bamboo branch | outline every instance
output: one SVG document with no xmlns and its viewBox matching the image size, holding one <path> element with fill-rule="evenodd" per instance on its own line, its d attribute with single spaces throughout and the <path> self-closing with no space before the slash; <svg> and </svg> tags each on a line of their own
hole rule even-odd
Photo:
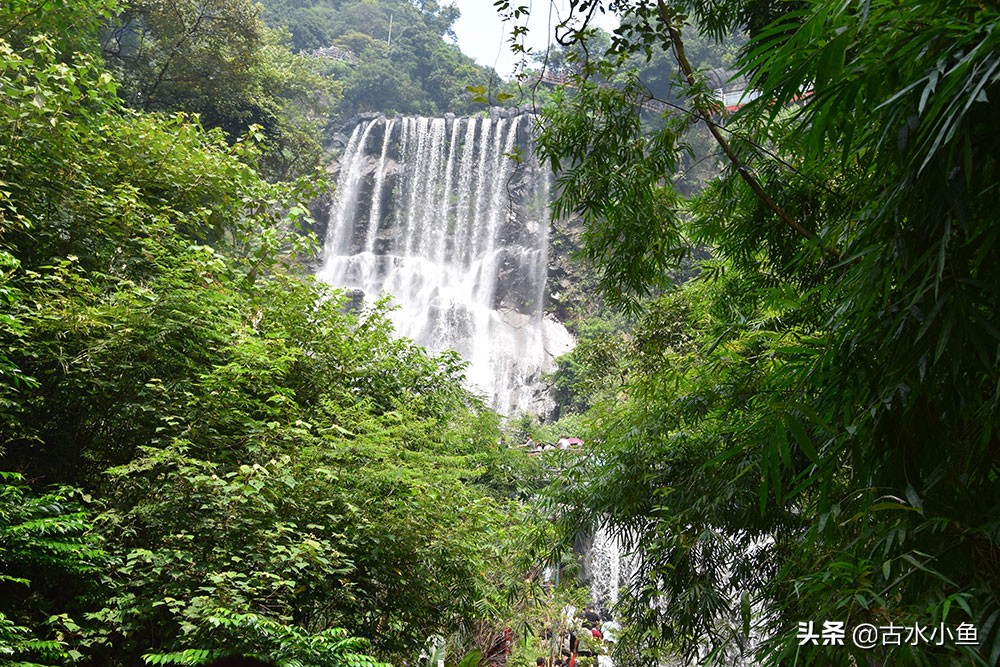
<svg viewBox="0 0 1000 667">
<path fill-rule="evenodd" d="M 787 226 L 806 239 L 817 239 L 816 233 L 807 229 L 775 202 L 735 152 L 707 111 L 696 102 L 694 106 L 698 116 L 705 122 L 711 133 L 738 173 L 762 203 L 776 215 Z M 657 0 L 658 12 L 660 18 L 669 33 L 678 63 L 688 83 L 694 87 L 697 83 L 693 69 L 687 56 L 680 32 L 673 24 L 670 11 L 663 0 Z M 827 246 L 820 241 L 823 250 L 838 261 L 841 259 L 841 253 L 836 247 Z"/>
</svg>

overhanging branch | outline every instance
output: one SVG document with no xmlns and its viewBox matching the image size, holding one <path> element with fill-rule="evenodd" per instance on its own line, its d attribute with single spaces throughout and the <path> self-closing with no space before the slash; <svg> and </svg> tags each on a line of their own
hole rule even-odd
<svg viewBox="0 0 1000 667">
<path fill-rule="evenodd" d="M 806 228 L 776 203 L 735 152 L 720 130 L 711 113 L 695 101 L 694 106 L 697 116 L 706 123 L 709 130 L 740 176 L 751 189 L 757 198 L 787 226 L 803 237 L 811 240 L 818 239 L 817 234 Z M 677 61 L 688 83 L 693 86 L 697 84 L 695 74 L 686 53 L 679 29 L 673 25 L 671 12 L 663 0 L 657 0 L 658 15 L 669 33 Z M 842 253 L 835 247 L 824 245 L 820 239 L 819 242 L 826 253 L 839 261 Z"/>
</svg>

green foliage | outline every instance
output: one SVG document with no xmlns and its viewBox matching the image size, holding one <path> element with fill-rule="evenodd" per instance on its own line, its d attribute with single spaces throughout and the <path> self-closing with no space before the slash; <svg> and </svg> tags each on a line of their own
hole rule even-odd
<svg viewBox="0 0 1000 667">
<path fill-rule="evenodd" d="M 870 661 L 915 664 L 994 664 L 1000 654 L 996 513 L 1000 491 L 994 454 L 998 427 L 996 365 L 1000 343 L 995 209 L 998 135 L 993 122 L 1000 83 L 995 31 L 1000 15 L 984 5 L 957 11 L 929 0 L 854 5 L 812 1 L 787 6 L 756 2 L 652 4 L 609 3 L 626 17 L 603 71 L 622 55 L 665 47 L 678 54 L 687 42 L 684 15 L 696 17 L 708 36 L 721 37 L 747 24 L 751 40 L 736 62 L 762 96 L 726 122 L 731 165 L 701 197 L 687 204 L 687 221 L 670 186 L 681 148 L 670 129 L 645 128 L 636 122 L 638 97 L 631 88 L 581 88 L 547 115 L 543 150 L 562 169 L 558 209 L 585 214 L 584 254 L 602 270 L 602 287 L 626 306 L 660 287 L 663 269 L 679 256 L 685 237 L 710 246 L 717 259 L 704 266 L 703 281 L 657 301 L 639 325 L 650 342 L 627 356 L 618 404 L 598 404 L 590 414 L 606 447 L 567 476 L 584 484 L 558 483 L 556 499 L 576 528 L 604 520 L 641 556 L 639 583 L 624 608 L 633 622 L 625 655 L 659 658 L 671 650 L 724 656 L 752 651 L 747 635 L 760 637 L 755 659 L 764 664 L 850 664 Z M 971 622 L 979 629 L 979 646 L 883 646 L 872 652 L 798 644 L 796 623 L 809 620 L 902 625 Z M 699 84 L 687 96 L 693 116 L 717 123 Z M 751 179 L 800 230 L 779 216 Z M 622 207 L 619 190 L 635 198 Z"/>
<path fill-rule="evenodd" d="M 263 167 L 271 178 L 286 178 L 310 171 L 317 165 L 322 148 L 316 137 L 325 127 L 326 117 L 339 97 L 339 86 L 319 75 L 312 60 L 291 53 L 280 34 L 267 28 L 259 17 L 259 7 L 244 0 L 213 0 L 205 3 L 182 0 L 137 0 L 126 5 L 103 37 L 103 53 L 110 67 L 124 83 L 120 94 L 129 106 L 147 111 L 181 111 L 198 114 L 205 127 L 222 129 L 231 141 L 244 134 L 252 126 L 259 126 L 268 142 Z"/>
<path fill-rule="evenodd" d="M 543 131 L 538 140 L 538 150 L 556 172 L 559 192 L 573 192 L 573 197 L 559 197 L 553 205 L 553 215 L 566 217 L 577 214 L 583 218 L 582 254 L 597 274 L 598 284 L 612 304 L 634 312 L 635 299 L 664 284 L 668 267 L 675 265 L 685 253 L 678 227 L 678 199 L 675 191 L 661 182 L 661 176 L 676 168 L 677 125 L 669 125 L 652 137 L 646 137 L 634 105 L 641 103 L 643 94 L 634 79 L 625 92 L 584 81 L 568 100 L 559 92 L 542 113 Z"/>
<path fill-rule="evenodd" d="M 482 659 L 483 655 L 481 651 L 477 650 L 473 650 L 468 653 L 458 662 L 456 667 L 477 667 Z"/>
<path fill-rule="evenodd" d="M 0 305 L 4 309 L 0 314 L 0 339 L 10 341 L 23 337 L 27 333 L 23 323 L 14 313 L 23 298 L 22 291 L 12 284 L 11 278 L 18 270 L 20 264 L 16 258 L 0 246 Z M 0 418 L 6 423 L 12 419 L 9 413 L 15 412 L 18 405 L 18 393 L 24 388 L 35 386 L 37 381 L 24 373 L 5 351 L 0 351 Z"/>
<path fill-rule="evenodd" d="M 66 609 L 52 603 L 56 592 L 67 588 L 80 591 L 95 579 L 98 569 L 107 563 L 108 557 L 92 532 L 92 526 L 80 502 L 79 493 L 67 487 L 54 488 L 39 494 L 26 484 L 20 473 L 0 472 L 0 562 L 4 565 L 0 575 L 0 656 L 14 665 L 51 664 L 78 660 L 82 654 L 67 642 L 67 634 L 77 635 L 80 628 L 66 613 Z"/>
<path fill-rule="evenodd" d="M 530 667 L 536 664 L 536 658 L 543 657 L 553 660 L 566 657 L 561 651 L 568 643 L 569 634 L 576 634 L 580 640 L 586 641 L 583 636 L 590 634 L 589 630 L 582 631 L 577 618 L 572 624 L 566 617 L 565 610 L 568 606 L 580 610 L 591 602 L 589 589 L 578 585 L 579 565 L 576 554 L 567 553 L 550 561 L 554 566 L 558 562 L 558 573 L 554 575 L 555 581 L 550 581 L 533 588 L 529 603 L 513 616 L 515 637 L 507 663 L 513 667 Z M 596 642 L 587 642 L 587 650 L 600 649 Z"/>
<path fill-rule="evenodd" d="M 275 654 L 273 632 L 289 632 L 288 641 L 302 633 L 288 624 L 310 607 L 320 615 L 346 594 L 339 578 L 351 568 L 333 542 L 338 536 L 332 527 L 337 518 L 305 504 L 313 497 L 296 489 L 304 480 L 293 473 L 288 456 L 264 464 L 242 465 L 228 472 L 224 466 L 186 457 L 183 444 L 151 451 L 137 462 L 111 470 L 112 479 L 121 487 L 115 496 L 132 509 L 107 512 L 100 518 L 109 531 L 118 532 L 124 561 L 116 570 L 116 595 L 109 600 L 104 614 L 128 636 L 142 636 L 144 627 L 153 620 L 159 625 L 158 647 L 171 653 L 187 645 L 217 651 L 250 649 Z M 212 619 L 228 610 L 264 615 L 262 634 L 248 633 L 236 622 L 226 625 Z M 158 480 L 157 493 L 147 488 L 144 479 Z M 319 643 L 327 648 L 328 636 Z"/>
<path fill-rule="evenodd" d="M 204 615 L 204 624 L 211 630 L 203 640 L 209 645 L 217 645 L 216 649 L 189 649 L 168 653 L 150 653 L 143 656 L 144 663 L 155 665 L 198 665 L 221 655 L 264 655 L 283 667 L 303 667 L 307 665 L 321 667 L 383 667 L 387 665 L 357 651 L 366 649 L 368 643 L 356 637 L 350 637 L 343 629 L 331 628 L 315 634 L 306 632 L 294 626 L 285 625 L 255 614 L 235 614 L 222 608 Z"/>
<path fill-rule="evenodd" d="M 54 41 L 61 53 L 81 52 L 97 56 L 100 48 L 100 41 L 97 37 L 97 32 L 108 16 L 120 7 L 120 0 L 52 0 L 42 3 L 32 0 L 9 0 L 0 7 L 0 37 L 16 50 L 29 47 L 36 36 L 44 34 Z"/>
<path fill-rule="evenodd" d="M 19 471 L 0 489 L 0 585 L 16 593 L 0 606 L 0 646 L 5 658 L 118 665 L 197 664 L 233 651 L 254 654 L 288 665 L 374 666 L 369 653 L 396 660 L 415 652 L 427 635 L 477 623 L 496 624 L 503 597 L 522 582 L 516 568 L 537 519 L 520 506 L 522 461 L 501 445 L 498 418 L 460 386 L 464 366 L 453 353 L 432 357 L 411 342 L 394 338 L 385 304 L 349 309 L 341 293 L 288 271 L 314 241 L 298 231 L 316 186 L 311 178 L 272 184 L 258 170 L 267 158 L 267 131 L 252 125 L 244 136 L 228 136 L 185 113 L 144 113 L 119 102 L 120 82 L 93 57 L 68 53 L 42 35 L 18 51 L 0 40 L 0 144 L 0 296 L 2 468 Z M 200 56 L 228 67 L 240 35 L 193 36 L 176 62 L 194 67 Z M 211 57 L 200 51 L 227 39 Z"/>
<path fill-rule="evenodd" d="M 623 318 L 605 317 L 594 317 L 577 323 L 577 338 L 575 348 L 557 359 L 557 369 L 552 375 L 561 416 L 584 412 L 596 401 L 613 396 L 625 379 L 620 373 L 624 368 L 630 351 Z"/>
<path fill-rule="evenodd" d="M 111 58 L 111 63 L 120 66 L 128 84 L 125 96 L 130 104 L 146 110 L 180 107 L 203 112 L 208 125 L 215 125 L 224 118 L 239 120 L 242 93 L 252 85 L 253 70 L 260 64 L 265 31 L 254 5 L 243 0 L 210 0 L 206 2 L 192 2 L 185 0 L 135 0 L 128 5 L 106 41 L 105 51 Z M 241 127 L 225 127 L 232 134 L 238 133 Z M 227 110 L 215 105 L 234 105 Z"/>
</svg>

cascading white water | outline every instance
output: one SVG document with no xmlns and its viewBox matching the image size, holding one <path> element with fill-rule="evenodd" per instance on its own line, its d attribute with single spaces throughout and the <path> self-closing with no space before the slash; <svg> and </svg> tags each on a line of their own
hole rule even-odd
<svg viewBox="0 0 1000 667">
<path fill-rule="evenodd" d="M 587 554 L 587 564 L 590 578 L 591 600 L 604 608 L 611 608 L 617 603 L 624 569 L 626 573 L 630 571 L 622 567 L 622 546 L 608 528 L 604 522 L 597 529 L 593 536 L 591 546 Z"/>
<path fill-rule="evenodd" d="M 387 292 L 399 307 L 391 316 L 398 332 L 435 352 L 453 347 L 469 364 L 467 376 L 471 387 L 487 396 L 498 411 L 507 415 L 524 410 L 541 412 L 539 380 L 554 356 L 569 350 L 573 340 L 562 326 L 543 314 L 548 234 L 548 176 L 525 149 L 530 139 L 531 117 L 523 114 L 510 117 L 373 119 L 355 127 L 341 159 L 336 197 L 331 213 L 320 278 L 340 287 L 361 291 L 370 301 Z"/>
</svg>

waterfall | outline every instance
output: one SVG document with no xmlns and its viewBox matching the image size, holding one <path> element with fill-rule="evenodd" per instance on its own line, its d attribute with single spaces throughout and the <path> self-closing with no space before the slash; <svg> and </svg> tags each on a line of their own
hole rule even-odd
<svg viewBox="0 0 1000 667">
<path fill-rule="evenodd" d="M 541 375 L 550 368 L 553 357 L 569 350 L 573 339 L 560 324 L 543 312 L 547 266 L 549 177 L 530 153 L 532 116 L 521 114 L 486 118 L 376 118 L 355 126 L 343 153 L 319 277 L 334 285 L 362 293 L 370 301 L 389 293 L 398 308 L 390 315 L 398 333 L 435 352 L 453 348 L 468 362 L 467 379 L 470 388 L 486 396 L 500 413 L 544 412 L 548 406 L 541 390 Z"/>
<path fill-rule="evenodd" d="M 611 533 L 606 524 L 602 522 L 595 533 L 591 547 L 587 555 L 590 578 L 591 600 L 602 607 L 609 608 L 613 607 L 618 601 L 622 572 L 621 544 Z"/>
</svg>

